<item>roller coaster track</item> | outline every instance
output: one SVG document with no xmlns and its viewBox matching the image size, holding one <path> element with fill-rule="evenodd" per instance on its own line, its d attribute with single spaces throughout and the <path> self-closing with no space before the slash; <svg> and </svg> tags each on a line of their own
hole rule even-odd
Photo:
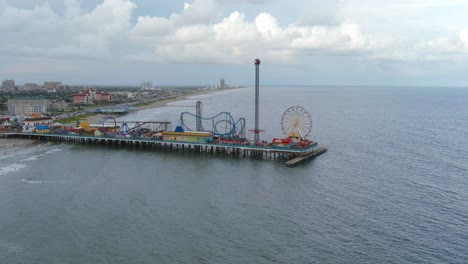
<svg viewBox="0 0 468 264">
<path fill-rule="evenodd" d="M 199 116 L 189 112 L 182 112 L 179 121 L 179 126 L 188 131 L 194 131 L 193 129 L 186 125 L 184 117 L 185 118 L 188 116 L 194 118 L 198 120 L 206 121 L 211 124 L 211 129 L 207 129 L 206 125 L 202 127 L 204 132 L 212 132 L 216 135 L 223 137 L 245 138 L 245 119 L 241 118 L 236 121 L 229 112 L 221 112 L 216 115 L 212 117 L 207 118 Z"/>
<path fill-rule="evenodd" d="M 172 129 L 171 126 L 171 122 L 167 121 L 116 121 L 115 117 L 109 116 L 105 116 L 103 119 L 102 123 L 102 127 L 104 128 L 107 121 L 112 121 L 114 127 L 117 127 L 117 124 L 119 124 L 120 129 L 119 133 L 126 132 L 124 133 L 135 130 L 149 124 L 150 125 L 152 126 L 152 130 L 159 131 Z M 128 124 L 133 124 L 133 127 L 129 128 Z"/>
</svg>

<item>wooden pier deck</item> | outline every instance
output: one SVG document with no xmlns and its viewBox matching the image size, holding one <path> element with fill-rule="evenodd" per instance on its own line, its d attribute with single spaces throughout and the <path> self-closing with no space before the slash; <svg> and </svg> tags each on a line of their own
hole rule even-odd
<svg viewBox="0 0 468 264">
<path fill-rule="evenodd" d="M 312 159 L 326 152 L 328 148 L 324 147 L 320 147 L 320 148 L 314 150 L 308 153 L 301 155 L 286 162 L 286 166 L 289 167 L 293 167 L 308 160 Z"/>
<path fill-rule="evenodd" d="M 105 137 L 74 135 L 50 134 L 27 133 L 23 132 L 18 132 L 14 133 L 0 133 L 0 135 L 6 138 L 10 137 L 15 138 L 35 139 L 41 141 L 64 142 L 88 144 L 116 146 L 140 148 L 162 150 L 196 152 L 210 154 L 228 155 L 246 157 L 246 156 L 257 157 L 268 159 L 282 159 L 291 161 L 299 158 L 301 161 L 312 155 L 315 157 L 323 153 L 324 151 L 319 152 L 322 148 L 317 149 L 317 142 L 306 148 L 286 148 L 266 146 L 246 145 L 211 143 L 206 143 L 162 140 L 156 139 L 112 137 Z"/>
</svg>

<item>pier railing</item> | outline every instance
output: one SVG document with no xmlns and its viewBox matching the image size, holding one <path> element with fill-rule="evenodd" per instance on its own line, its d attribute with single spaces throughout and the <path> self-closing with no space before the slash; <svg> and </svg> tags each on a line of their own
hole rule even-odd
<svg viewBox="0 0 468 264">
<path fill-rule="evenodd" d="M 165 140 L 154 138 L 138 138 L 116 137 L 93 136 L 62 134 L 15 132 L 13 133 L 0 133 L 4 138 L 19 138 L 34 139 L 42 141 L 67 142 L 86 144 L 121 146 L 141 148 L 181 151 L 196 152 L 211 154 L 216 154 L 242 156 L 249 156 L 262 157 L 268 159 L 285 159 L 289 160 L 295 158 L 308 155 L 315 152 L 319 145 L 315 142 L 309 146 L 304 148 L 299 148 L 275 147 L 267 145 L 228 144 L 221 141 L 217 143 L 213 142 L 191 142 L 183 141 Z M 317 156 L 324 152 L 320 152 Z"/>
</svg>

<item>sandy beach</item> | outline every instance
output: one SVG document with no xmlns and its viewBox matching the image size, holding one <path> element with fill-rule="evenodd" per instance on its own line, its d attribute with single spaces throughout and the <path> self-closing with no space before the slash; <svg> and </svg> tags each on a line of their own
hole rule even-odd
<svg viewBox="0 0 468 264">
<path fill-rule="evenodd" d="M 0 153 L 6 154 L 12 151 L 31 146 L 37 142 L 36 140 L 26 139 L 19 139 L 15 138 L 7 139 L 2 138 L 1 140 L 0 138 Z"/>
<path fill-rule="evenodd" d="M 155 108 L 162 107 L 171 102 L 174 102 L 183 100 L 187 98 L 187 96 L 181 96 L 176 98 L 163 100 L 153 102 L 152 104 L 143 106 L 139 106 L 135 107 L 137 111 Z M 84 121 L 90 124 L 101 124 L 103 120 L 104 117 L 108 115 L 105 114 L 99 114 L 91 116 L 83 120 Z M 195 93 L 197 94 L 192 94 L 194 95 L 198 95 L 202 93 Z"/>
</svg>

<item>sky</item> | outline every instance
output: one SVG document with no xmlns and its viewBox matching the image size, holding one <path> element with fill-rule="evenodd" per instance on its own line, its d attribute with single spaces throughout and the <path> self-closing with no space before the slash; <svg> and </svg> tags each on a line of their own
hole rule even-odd
<svg viewBox="0 0 468 264">
<path fill-rule="evenodd" d="M 0 0 L 0 80 L 14 79 L 17 84 L 59 81 L 69 84 L 121 85 L 137 85 L 146 79 L 157 85 L 214 85 L 220 77 L 231 85 L 254 85 L 254 58 L 261 58 L 260 81 L 261 85 L 331 85 L 468 86 L 468 1 L 462 0 L 203 0 Z"/>
</svg>

